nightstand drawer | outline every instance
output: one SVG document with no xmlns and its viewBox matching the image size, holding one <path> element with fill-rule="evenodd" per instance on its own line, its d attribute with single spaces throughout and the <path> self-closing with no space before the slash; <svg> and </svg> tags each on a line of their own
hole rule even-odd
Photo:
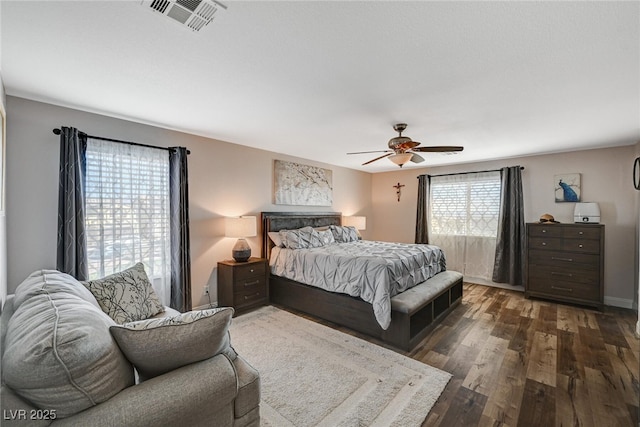
<svg viewBox="0 0 640 427">
<path fill-rule="evenodd" d="M 249 277 L 243 280 L 239 280 L 235 282 L 233 286 L 235 295 L 236 294 L 249 291 L 259 289 L 266 289 L 266 283 L 264 275 L 258 276 Z"/>
<path fill-rule="evenodd" d="M 265 276 L 265 270 L 266 272 L 265 263 L 252 263 L 244 265 L 239 265 L 235 267 L 234 276 L 236 280 L 240 281 L 256 277 L 257 276 Z"/>
<path fill-rule="evenodd" d="M 261 287 L 248 288 L 238 292 L 234 292 L 234 300 L 236 305 L 236 309 L 241 310 L 247 306 L 259 303 L 266 303 L 266 286 L 259 286 Z"/>
</svg>

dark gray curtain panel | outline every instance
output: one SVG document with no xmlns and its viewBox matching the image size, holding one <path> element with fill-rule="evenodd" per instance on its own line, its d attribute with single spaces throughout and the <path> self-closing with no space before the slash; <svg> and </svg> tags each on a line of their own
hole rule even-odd
<svg viewBox="0 0 640 427">
<path fill-rule="evenodd" d="M 525 246 L 525 233 L 524 210 L 521 168 L 519 166 L 501 168 L 501 197 L 497 235 L 495 259 L 492 281 L 500 283 L 507 283 L 513 285 L 523 285 L 524 281 Z"/>
<path fill-rule="evenodd" d="M 429 175 L 418 175 L 419 184 L 418 186 L 417 209 L 416 220 L 415 243 L 428 244 L 428 211 L 429 189 Z"/>
<path fill-rule="evenodd" d="M 79 280 L 86 280 L 88 274 L 86 248 L 87 248 L 85 229 L 85 193 L 86 153 L 86 134 L 79 132 L 76 128 L 62 127 L 60 134 L 60 154 L 57 243 L 57 261 L 56 268 L 60 271 L 69 274 Z"/>
<path fill-rule="evenodd" d="M 171 244 L 171 307 L 182 312 L 192 310 L 191 283 L 190 244 L 188 200 L 188 185 L 187 150 L 183 147 L 172 147 L 170 151 L 170 222 Z"/>
</svg>

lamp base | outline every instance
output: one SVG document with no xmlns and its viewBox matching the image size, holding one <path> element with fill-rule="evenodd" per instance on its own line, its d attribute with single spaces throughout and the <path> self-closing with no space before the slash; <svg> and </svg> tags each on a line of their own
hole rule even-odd
<svg viewBox="0 0 640 427">
<path fill-rule="evenodd" d="M 232 250 L 232 255 L 233 259 L 237 262 L 247 262 L 251 255 L 251 249 L 247 242 L 244 238 L 239 238 L 234 246 Z"/>
</svg>

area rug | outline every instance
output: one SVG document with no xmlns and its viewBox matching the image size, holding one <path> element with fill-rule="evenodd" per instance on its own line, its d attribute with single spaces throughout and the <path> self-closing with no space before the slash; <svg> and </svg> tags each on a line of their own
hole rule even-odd
<svg viewBox="0 0 640 427">
<path fill-rule="evenodd" d="M 269 306 L 233 319 L 231 330 L 231 342 L 236 351 L 261 373 L 261 426 L 285 427 L 330 426 L 420 426 L 451 378 L 450 374 L 387 349 L 276 308 Z"/>
</svg>

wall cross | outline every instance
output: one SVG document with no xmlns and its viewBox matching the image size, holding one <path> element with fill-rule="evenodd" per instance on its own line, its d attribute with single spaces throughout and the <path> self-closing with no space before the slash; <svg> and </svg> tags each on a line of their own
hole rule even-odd
<svg viewBox="0 0 640 427">
<path fill-rule="evenodd" d="M 396 188 L 397 199 L 398 203 L 400 201 L 401 193 L 401 188 L 405 186 L 406 185 L 402 185 L 398 182 L 397 184 L 392 187 Z"/>
</svg>

